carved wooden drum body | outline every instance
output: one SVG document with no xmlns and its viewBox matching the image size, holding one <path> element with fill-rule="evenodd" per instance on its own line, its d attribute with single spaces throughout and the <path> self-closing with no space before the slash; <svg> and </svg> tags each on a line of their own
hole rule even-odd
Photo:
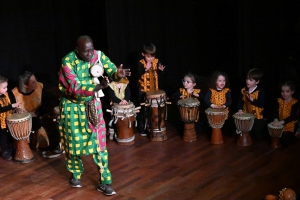
<svg viewBox="0 0 300 200">
<path fill-rule="evenodd" d="M 282 135 L 282 134 L 284 127 L 283 125 L 277 127 L 273 126 L 270 122 L 268 125 L 268 131 L 270 135 L 272 138 L 271 147 L 274 148 L 280 148 L 282 146 L 280 142 L 280 138 Z"/>
<path fill-rule="evenodd" d="M 32 126 L 32 119 L 31 114 L 27 113 L 16 114 L 16 113 L 7 117 L 6 121 L 8 126 L 8 128 L 12 136 L 17 142 L 16 153 L 14 159 L 15 162 L 22 163 L 28 163 L 34 160 L 34 156 L 28 144 L 28 139 L 30 135 Z"/>
<path fill-rule="evenodd" d="M 196 141 L 197 139 L 197 137 L 195 127 L 195 122 L 197 119 L 199 115 L 199 110 L 200 102 L 197 100 L 193 98 L 187 98 L 185 99 L 180 99 L 177 103 L 181 117 L 181 119 L 184 123 L 184 130 L 183 137 L 184 141 L 189 142 Z"/>
<path fill-rule="evenodd" d="M 163 141 L 167 139 L 166 128 L 165 122 L 166 112 L 166 95 L 165 91 L 161 90 L 151 90 L 153 91 L 146 92 L 146 96 L 145 105 L 149 105 L 150 107 L 148 114 L 147 112 L 148 118 L 147 116 L 149 126 L 150 138 L 151 141 Z"/>
<path fill-rule="evenodd" d="M 228 111 L 225 109 L 219 109 L 209 108 L 205 110 L 206 115 L 208 119 L 208 122 L 212 128 L 212 132 L 211 141 L 212 144 L 221 144 L 223 143 L 223 139 L 221 129 L 223 126 L 225 122 L 226 116 Z"/>
<path fill-rule="evenodd" d="M 249 134 L 249 130 L 250 132 L 253 126 L 255 117 L 253 114 L 249 113 L 245 113 L 241 115 L 234 114 L 233 116 L 234 120 L 237 130 L 237 134 L 239 134 L 237 145 L 242 146 L 248 146 L 252 145 L 252 140 Z"/>
<path fill-rule="evenodd" d="M 121 105 L 116 103 L 113 104 L 112 109 L 113 119 L 116 126 L 117 133 L 115 137 L 119 145 L 129 145 L 134 144 L 135 137 L 133 128 L 135 124 L 136 113 L 134 104 L 131 102 L 127 102 L 129 103 L 125 105 Z"/>
</svg>

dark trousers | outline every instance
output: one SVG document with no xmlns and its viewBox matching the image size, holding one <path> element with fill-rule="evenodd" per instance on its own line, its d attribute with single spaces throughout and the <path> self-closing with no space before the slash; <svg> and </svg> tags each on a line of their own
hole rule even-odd
<svg viewBox="0 0 300 200">
<path fill-rule="evenodd" d="M 280 140 L 280 141 L 283 146 L 287 146 L 291 144 L 295 141 L 295 133 L 293 132 L 283 132 L 281 137 Z"/>
<path fill-rule="evenodd" d="M 265 124 L 265 120 L 263 119 L 255 119 L 254 122 L 253 127 L 251 131 L 251 132 L 255 138 L 260 139 L 261 139 L 265 138 L 267 134 L 264 133 Z"/>
<path fill-rule="evenodd" d="M 140 114 L 139 112 L 137 116 L 138 125 L 138 129 L 139 133 L 142 133 L 145 129 L 146 117 L 147 119 L 146 112 L 147 114 L 146 110 L 147 108 L 143 105 L 142 105 L 140 110 Z M 145 99 L 145 92 L 141 92 L 140 88 L 138 94 L 138 105 L 136 106 L 141 106 L 139 105 L 145 101 L 144 97 Z"/>
<path fill-rule="evenodd" d="M 0 145 L 2 154 L 6 151 L 10 153 L 12 152 L 12 149 L 13 139 L 10 133 L 10 132 L 7 131 L 7 129 L 0 129 Z"/>
</svg>

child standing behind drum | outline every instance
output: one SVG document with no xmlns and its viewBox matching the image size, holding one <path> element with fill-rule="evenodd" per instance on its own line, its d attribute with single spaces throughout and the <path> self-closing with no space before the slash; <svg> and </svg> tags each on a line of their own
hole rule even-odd
<svg viewBox="0 0 300 200">
<path fill-rule="evenodd" d="M 11 160 L 12 158 L 12 138 L 8 131 L 7 133 L 6 117 L 12 113 L 12 109 L 17 107 L 21 104 L 18 101 L 16 104 L 16 101 L 11 91 L 7 92 L 8 80 L 4 77 L 0 76 L 0 121 L 1 125 L 0 130 L 0 143 L 2 155 L 3 159 L 7 160 Z"/>
<path fill-rule="evenodd" d="M 144 101 L 145 93 L 150 91 L 153 90 L 157 90 L 162 89 L 159 83 L 160 83 L 159 80 L 163 80 L 159 77 L 164 73 L 165 66 L 161 64 L 157 58 L 155 58 L 156 52 L 156 48 L 152 43 L 148 43 L 143 46 L 142 56 L 144 57 L 138 63 L 137 69 L 139 77 L 138 86 L 138 104 L 142 103 Z M 143 136 L 147 136 L 147 132 L 148 131 L 144 130 L 145 124 L 144 126 L 146 116 L 144 116 L 144 113 L 142 108 L 142 113 L 138 116 L 140 117 L 139 122 L 139 131 L 142 137 Z"/>
<path fill-rule="evenodd" d="M 282 135 L 280 139 L 282 144 L 286 146 L 293 142 L 295 133 L 297 129 L 298 123 L 297 125 L 298 119 L 299 103 L 292 95 L 294 94 L 295 88 L 294 84 L 290 81 L 286 81 L 281 84 L 281 98 L 277 98 L 277 105 L 275 109 L 275 118 L 273 122 L 271 124 L 276 127 L 283 125 L 284 125 L 284 127 Z"/>
<path fill-rule="evenodd" d="M 111 104 L 116 103 L 123 105 L 128 104 L 128 103 L 130 99 L 131 93 L 129 85 L 128 86 L 129 81 L 127 78 L 123 78 L 117 82 L 116 81 L 112 81 L 109 85 L 108 90 L 109 96 L 112 102 L 111 103 Z M 113 140 L 114 131 L 113 127 L 109 127 L 109 139 L 112 140 Z"/>
<path fill-rule="evenodd" d="M 261 70 L 257 68 L 255 68 L 250 70 L 247 74 L 246 83 L 247 88 L 245 87 L 241 89 L 241 91 L 238 103 L 238 111 L 236 114 L 240 115 L 246 112 L 246 113 L 250 113 L 254 115 L 255 117 L 254 125 L 253 126 L 252 131 L 256 138 L 261 139 L 264 137 L 263 129 L 264 127 L 263 113 L 264 107 L 265 97 L 265 93 L 263 89 L 259 86 L 258 85 L 261 79 L 263 74 Z"/>
<path fill-rule="evenodd" d="M 179 90 L 175 93 L 172 95 L 172 99 L 178 101 L 178 99 L 193 98 L 198 100 L 199 102 L 201 98 L 201 91 L 200 89 L 196 89 L 194 88 L 197 84 L 199 80 L 199 78 L 197 75 L 190 73 L 189 73 L 184 76 L 184 79 L 182 79 L 182 83 L 184 88 L 179 88 Z M 195 126 L 197 134 L 198 133 L 201 131 L 201 126 L 199 120 L 199 114 L 198 114 Z"/>
<path fill-rule="evenodd" d="M 206 94 L 205 95 L 204 100 L 207 105 L 208 106 L 212 108 L 225 108 L 229 113 L 229 108 L 228 108 L 232 103 L 231 92 L 229 88 L 228 87 L 229 83 L 228 82 L 228 77 L 226 73 L 221 71 L 215 71 L 212 76 L 211 79 L 210 87 Z M 228 113 L 225 118 L 228 119 Z"/>
</svg>

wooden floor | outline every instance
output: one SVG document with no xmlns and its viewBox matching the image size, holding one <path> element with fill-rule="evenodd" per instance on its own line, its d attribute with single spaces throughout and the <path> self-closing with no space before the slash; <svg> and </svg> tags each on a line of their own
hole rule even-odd
<svg viewBox="0 0 300 200">
<path fill-rule="evenodd" d="M 167 124 L 168 140 L 161 142 L 152 142 L 146 137 L 136 134 L 135 144 L 128 146 L 117 145 L 115 141 L 108 141 L 109 159 L 109 167 L 113 176 L 113 188 L 118 193 L 110 198 L 95 190 L 98 178 L 97 169 L 91 156 L 83 157 L 85 170 L 82 176 L 83 188 L 70 188 L 69 181 L 71 175 L 65 167 L 64 156 L 51 159 L 43 158 L 40 150 L 34 150 L 35 160 L 26 164 L 19 164 L 9 161 L 0 160 L 0 199 L 38 199 L 108 199 L 188 199 L 197 199 L 201 200 L 220 199 L 259 200 L 267 194 L 273 194 L 277 195 L 282 188 L 287 187 L 294 189 L 296 193 L 300 196 L 300 139 L 294 144 L 286 148 L 271 150 L 268 140 L 254 141 L 254 145 L 247 147 L 236 146 L 236 134 L 223 133 L 224 144 L 218 145 L 212 145 L 206 133 L 199 134 L 197 141 L 190 143 L 184 142 L 180 134 L 171 126 Z"/>
</svg>

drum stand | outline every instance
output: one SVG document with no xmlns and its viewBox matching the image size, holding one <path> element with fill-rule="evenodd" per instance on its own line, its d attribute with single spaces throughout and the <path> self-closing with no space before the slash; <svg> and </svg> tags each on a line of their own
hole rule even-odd
<svg viewBox="0 0 300 200">
<path fill-rule="evenodd" d="M 238 146 L 248 146 L 252 145 L 252 140 L 250 136 L 249 132 L 241 132 L 239 135 L 239 137 L 237 143 Z"/>
<path fill-rule="evenodd" d="M 272 137 L 271 147 L 274 149 L 279 148 L 283 147 L 282 146 L 280 142 L 280 138 L 278 137 Z"/>
<path fill-rule="evenodd" d="M 183 137 L 184 141 L 188 142 L 192 142 L 197 140 L 197 137 L 195 127 L 195 123 L 193 122 L 191 123 L 184 123 L 184 130 Z"/>
<path fill-rule="evenodd" d="M 34 156 L 28 144 L 28 140 L 26 139 L 24 140 L 17 140 L 16 149 L 16 153 L 14 157 L 13 161 L 17 163 L 28 163 L 34 160 L 35 157 Z"/>
<path fill-rule="evenodd" d="M 212 132 L 211 141 L 212 144 L 222 144 L 223 142 L 223 140 L 221 128 L 212 128 Z"/>
</svg>

